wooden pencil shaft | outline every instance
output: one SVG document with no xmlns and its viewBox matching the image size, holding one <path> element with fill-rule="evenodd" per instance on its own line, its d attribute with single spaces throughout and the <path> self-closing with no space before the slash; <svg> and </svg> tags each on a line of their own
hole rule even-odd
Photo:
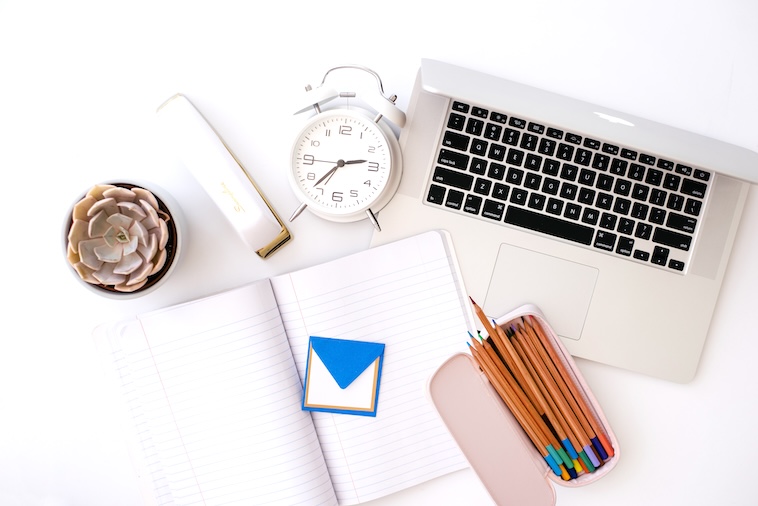
<svg viewBox="0 0 758 506">
<path fill-rule="evenodd" d="M 578 404 L 578 412 L 582 414 L 586 419 L 590 427 L 588 432 L 593 436 L 597 438 L 609 456 L 614 456 L 614 451 L 608 439 L 606 430 L 598 418 L 596 413 L 588 404 L 587 400 L 581 392 L 579 386 L 575 383 L 573 374 L 569 372 L 565 364 L 551 340 L 547 338 L 543 328 L 538 320 L 534 316 L 529 315 L 528 319 L 524 318 L 523 320 L 530 336 L 545 352 L 550 357 L 549 362 L 553 364 L 558 370 L 558 376 L 565 380 L 566 385 L 570 393 L 570 397 L 574 399 Z"/>
<path fill-rule="evenodd" d="M 507 363 L 515 373 L 516 378 L 536 405 L 539 405 L 539 392 L 534 382 L 522 361 L 516 352 L 501 326 L 495 326 L 495 335 L 498 337 L 494 340 L 497 346 L 498 342 L 507 357 Z"/>
<path fill-rule="evenodd" d="M 487 332 L 488 336 L 492 336 L 495 332 L 493 327 L 488 317 L 484 313 L 480 306 L 471 298 L 470 298 L 472 305 L 477 316 L 480 320 L 484 327 L 486 332 Z"/>
<path fill-rule="evenodd" d="M 567 401 L 571 404 L 572 408 L 577 414 L 579 421 L 583 425 L 584 429 L 591 437 L 599 432 L 599 423 L 594 418 L 594 414 L 589 408 L 584 398 L 580 393 L 578 387 L 574 382 L 563 363 L 559 358 L 556 350 L 550 345 L 540 327 L 541 338 L 537 333 L 533 326 L 530 329 L 536 332 L 529 335 L 528 331 L 524 333 L 529 337 L 535 348 L 542 353 L 544 362 L 551 368 L 557 384 Z"/>
<path fill-rule="evenodd" d="M 506 358 L 505 362 L 529 399 L 532 405 L 541 409 L 554 426 L 553 428 L 560 431 L 560 436 L 563 440 L 567 434 L 552 411 L 532 376 L 521 359 L 502 328 L 498 325 L 492 326 L 489 320 L 481 309 L 472 299 L 471 301 L 477 315 L 486 329 L 499 355 Z M 575 446 L 582 438 L 574 437 L 572 442 Z M 548 431 L 551 430 L 545 426 Z"/>
<path fill-rule="evenodd" d="M 521 345 L 525 352 L 526 358 L 534 367 L 536 371 L 536 375 L 547 391 L 545 396 L 550 398 L 556 405 L 556 407 L 565 421 L 567 430 L 572 434 L 572 444 L 582 443 L 578 447 L 583 447 L 590 443 L 589 438 L 566 401 L 546 367 L 535 351 L 519 331 L 514 332 L 514 339 Z"/>
<path fill-rule="evenodd" d="M 502 329 L 498 326 L 493 326 L 490 321 L 477 304 L 472 300 L 475 311 L 477 315 L 487 331 L 489 338 L 502 362 L 509 368 L 516 380 L 521 386 L 533 405 L 539 405 L 538 399 L 535 397 L 534 390 L 528 383 L 529 378 L 525 374 L 524 368 L 503 333 Z"/>
<path fill-rule="evenodd" d="M 529 422 L 529 417 L 523 413 L 522 409 L 520 409 L 513 397 L 509 396 L 507 391 L 503 384 L 498 381 L 489 364 L 486 364 L 481 351 L 474 348 L 472 354 L 477 362 L 484 372 L 490 382 L 498 393 L 501 398 L 525 431 L 532 442 L 537 448 L 543 457 L 549 454 L 546 449 L 547 443 L 544 438 Z"/>
<path fill-rule="evenodd" d="M 472 304 L 475 312 L 482 323 L 487 333 L 491 338 L 495 348 L 505 360 L 505 364 L 513 371 L 513 375 L 522 386 L 527 395 L 536 391 L 536 387 L 531 379 L 531 376 L 525 373 L 523 364 L 519 358 L 515 355 L 515 351 L 502 329 L 499 325 L 493 326 L 482 310 L 475 301 L 471 299 Z M 595 412 L 588 409 L 585 402 L 581 402 L 585 406 L 579 412 L 589 414 L 588 419 L 597 423 Z M 599 435 L 602 440 L 607 441 L 607 437 L 601 429 L 594 432 Z M 541 334 L 547 348 L 547 341 L 544 337 L 542 329 L 538 327 L 538 330 Z M 581 428 L 580 421 L 576 419 L 577 426 Z M 584 446 L 591 445 L 589 439 Z M 578 398 L 584 401 L 583 397 L 579 396 Z M 586 436 L 579 439 L 584 441 Z M 612 447 L 608 452 L 612 454 Z M 563 366 L 562 362 L 558 361 L 558 363 Z M 581 431 L 583 434 L 583 427 Z"/>
<path fill-rule="evenodd" d="M 490 342 L 486 341 L 481 345 L 489 355 L 490 364 L 499 372 L 502 378 L 508 385 L 512 393 L 517 397 L 519 402 L 526 410 L 530 412 L 531 418 L 535 420 L 535 424 L 552 444 L 558 444 L 549 428 L 542 418 L 540 414 L 510 373 L 501 362 L 498 361 L 495 351 Z"/>
<path fill-rule="evenodd" d="M 528 398 L 531 404 L 538 407 L 541 405 L 540 400 L 532 389 L 530 388 L 525 375 L 525 371 L 516 364 L 504 344 L 500 343 L 498 333 L 494 331 L 495 336 L 488 338 L 489 344 L 493 351 L 498 357 L 500 361 L 510 372 L 515 380 Z"/>
<path fill-rule="evenodd" d="M 520 341 L 516 340 L 513 347 L 521 354 L 525 364 L 529 370 L 541 392 L 543 398 L 546 404 L 545 414 L 550 421 L 560 440 L 569 439 L 570 428 L 568 424 L 548 389 L 541 378 L 539 373 L 528 358 L 527 353 L 523 345 Z M 576 449 L 578 440 L 572 432 L 570 440 Z"/>
<path fill-rule="evenodd" d="M 548 430 L 543 430 L 542 425 L 544 424 L 539 415 L 520 390 L 518 386 L 509 374 L 502 374 L 497 365 L 487 353 L 485 346 L 481 345 L 484 349 L 480 356 L 490 370 L 492 376 L 497 383 L 501 385 L 509 399 L 505 402 L 512 401 L 514 406 L 526 415 L 528 419 L 532 421 L 532 425 L 544 436 L 546 442 L 550 442 L 551 436 Z"/>
</svg>

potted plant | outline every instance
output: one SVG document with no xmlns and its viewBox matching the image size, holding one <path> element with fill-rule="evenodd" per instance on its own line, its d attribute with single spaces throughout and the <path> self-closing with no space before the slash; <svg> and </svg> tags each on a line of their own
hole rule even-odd
<svg viewBox="0 0 758 506">
<path fill-rule="evenodd" d="M 82 281 L 99 291 L 114 294 L 131 294 L 145 291 L 154 286 L 165 277 L 173 266 L 179 248 L 177 224 L 164 202 L 151 191 L 136 185 L 124 183 L 94 185 L 72 208 L 66 234 L 66 254 L 68 262 Z"/>
</svg>

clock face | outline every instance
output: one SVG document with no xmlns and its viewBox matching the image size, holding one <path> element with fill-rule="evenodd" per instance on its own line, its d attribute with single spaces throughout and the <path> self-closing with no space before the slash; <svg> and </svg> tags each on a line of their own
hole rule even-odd
<svg viewBox="0 0 758 506">
<path fill-rule="evenodd" d="M 396 188 L 399 180 L 399 147 L 391 131 L 387 134 L 381 125 L 361 113 L 350 110 L 334 110 L 318 114 L 305 127 L 296 139 L 292 154 L 291 183 L 303 202 L 307 203 L 309 209 L 322 216 L 344 221 L 365 218 L 366 209 L 372 208 L 375 212 L 384 205 Z"/>
</svg>

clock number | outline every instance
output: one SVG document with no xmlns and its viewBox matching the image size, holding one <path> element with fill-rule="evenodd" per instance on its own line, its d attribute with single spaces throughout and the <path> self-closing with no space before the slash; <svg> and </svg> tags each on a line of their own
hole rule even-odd
<svg viewBox="0 0 758 506">
<path fill-rule="evenodd" d="M 371 184 L 371 180 L 365 180 L 363 184 L 369 186 L 370 188 Z"/>
<path fill-rule="evenodd" d="M 311 146 L 316 147 L 320 146 L 320 142 L 317 140 L 311 140 Z"/>
<path fill-rule="evenodd" d="M 342 135 L 351 135 L 352 129 L 352 127 L 348 125 L 340 125 L 339 129 L 339 133 Z"/>
<path fill-rule="evenodd" d="M 342 192 L 333 192 L 332 195 L 332 200 L 335 202 L 342 202 L 343 198 L 342 197 Z"/>
<path fill-rule="evenodd" d="M 315 173 L 309 172 L 308 172 L 306 176 L 306 179 L 311 181 L 316 179 Z"/>
<path fill-rule="evenodd" d="M 376 162 L 369 162 L 368 170 L 371 171 L 378 171 L 379 169 L 379 164 Z"/>
<path fill-rule="evenodd" d="M 315 157 L 312 155 L 304 155 L 303 158 L 303 164 L 306 165 L 313 165 L 315 161 Z"/>
<path fill-rule="evenodd" d="M 357 198 L 358 196 L 358 191 L 356 190 L 351 190 L 350 193 L 350 197 Z"/>
<path fill-rule="evenodd" d="M 375 146 L 369 146 L 368 149 L 368 153 L 375 153 L 376 151 L 376 150 Z"/>
</svg>

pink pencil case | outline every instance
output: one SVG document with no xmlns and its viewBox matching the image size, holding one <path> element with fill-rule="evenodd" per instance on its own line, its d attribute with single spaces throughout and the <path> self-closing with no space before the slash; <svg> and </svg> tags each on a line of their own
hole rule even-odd
<svg viewBox="0 0 758 506">
<path fill-rule="evenodd" d="M 426 390 L 429 398 L 481 482 L 497 504 L 527 504 L 531 506 L 552 505 L 556 502 L 554 484 L 571 487 L 584 486 L 601 478 L 614 468 L 619 458 L 618 442 L 595 398 L 566 348 L 550 326 L 539 309 L 533 305 L 524 305 L 496 320 L 497 324 L 506 330 L 514 320 L 531 316 L 539 323 L 561 360 L 592 414 L 603 428 L 613 454 L 592 472 L 586 472 L 567 482 L 553 472 L 471 355 L 464 353 L 456 354 L 443 363 L 429 380 Z"/>
</svg>

